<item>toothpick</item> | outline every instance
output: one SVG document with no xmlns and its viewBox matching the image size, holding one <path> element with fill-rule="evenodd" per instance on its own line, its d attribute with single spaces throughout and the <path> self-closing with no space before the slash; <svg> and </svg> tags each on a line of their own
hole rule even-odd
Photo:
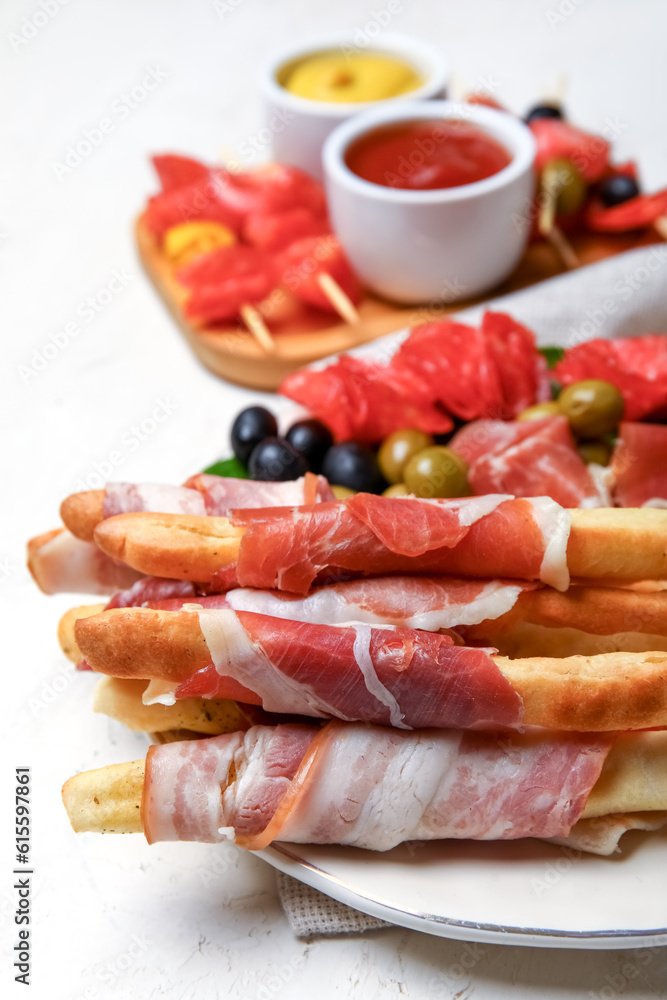
<svg viewBox="0 0 667 1000">
<path fill-rule="evenodd" d="M 240 306 L 240 314 L 246 325 L 249 331 L 263 350 L 267 353 L 274 353 L 276 349 L 276 344 L 262 316 L 254 306 L 248 304 Z"/>
<path fill-rule="evenodd" d="M 317 278 L 317 282 L 321 290 L 329 302 L 344 321 L 351 325 L 356 325 L 360 320 L 360 316 L 356 308 L 348 296 L 341 287 L 331 275 L 325 272 L 321 272 Z"/>
<path fill-rule="evenodd" d="M 653 223 L 654 227 L 662 239 L 667 241 L 667 215 L 662 215 L 657 218 Z"/>
</svg>

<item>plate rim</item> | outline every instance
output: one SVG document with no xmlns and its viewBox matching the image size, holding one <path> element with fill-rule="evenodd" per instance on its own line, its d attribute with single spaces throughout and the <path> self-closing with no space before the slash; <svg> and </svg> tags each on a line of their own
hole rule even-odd
<svg viewBox="0 0 667 1000">
<path fill-rule="evenodd" d="M 273 867 L 346 905 L 387 921 L 391 924 L 454 940 L 533 947 L 606 950 L 667 946 L 667 927 L 644 929 L 614 929 L 573 931 L 551 928 L 529 928 L 469 921 L 399 907 L 356 888 L 343 878 L 325 870 L 318 865 L 294 852 L 299 845 L 282 843 L 278 841 L 259 851 L 252 852 Z"/>
</svg>

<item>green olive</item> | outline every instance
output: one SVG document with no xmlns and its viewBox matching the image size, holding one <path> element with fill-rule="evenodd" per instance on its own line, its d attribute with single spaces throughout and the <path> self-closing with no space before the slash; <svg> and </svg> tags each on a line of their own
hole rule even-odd
<svg viewBox="0 0 667 1000">
<path fill-rule="evenodd" d="M 529 407 L 520 413 L 515 419 L 523 421 L 537 420 L 552 416 L 562 415 L 558 402 L 554 401 L 550 401 L 534 405 Z"/>
<path fill-rule="evenodd" d="M 597 464 L 603 466 L 607 466 L 610 460 L 612 451 L 611 447 L 605 440 L 592 440 L 590 441 L 582 441 L 578 444 L 577 449 L 578 453 L 586 464 Z"/>
<path fill-rule="evenodd" d="M 331 489 L 334 494 L 335 498 L 339 500 L 345 499 L 356 494 L 357 491 L 351 489 L 345 486 L 339 485 L 331 485 Z"/>
<path fill-rule="evenodd" d="M 432 436 L 420 430 L 413 428 L 405 428 L 397 431 L 388 436 L 382 443 L 378 453 L 378 460 L 382 474 L 390 484 L 396 484 L 401 482 L 403 478 L 403 470 L 407 462 L 412 456 L 430 446 L 434 443 Z"/>
<path fill-rule="evenodd" d="M 464 460 L 450 449 L 444 446 L 431 446 L 412 456 L 407 463 L 404 470 L 404 481 L 409 491 L 418 497 L 425 498 L 450 498 L 470 495 L 470 488 L 467 478 L 468 467 Z"/>
<path fill-rule="evenodd" d="M 394 497 L 411 495 L 405 483 L 402 482 L 391 485 L 383 491 L 382 495 L 388 497 Z"/>
<path fill-rule="evenodd" d="M 586 380 L 569 385 L 560 393 L 558 404 L 562 412 L 568 419 L 571 429 L 576 436 L 586 438 L 598 438 L 615 429 L 623 416 L 624 410 L 623 396 L 615 386 L 602 380 Z"/>
<path fill-rule="evenodd" d="M 542 176 L 542 185 L 546 190 L 555 194 L 556 198 L 556 210 L 559 215 L 572 215 L 580 209 L 586 199 L 587 191 L 587 184 L 582 174 L 572 162 L 564 158 L 556 158 L 548 163 L 544 169 Z"/>
</svg>

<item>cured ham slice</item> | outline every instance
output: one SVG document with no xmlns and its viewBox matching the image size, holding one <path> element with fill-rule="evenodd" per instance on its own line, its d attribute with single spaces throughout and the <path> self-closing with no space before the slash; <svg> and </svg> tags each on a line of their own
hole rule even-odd
<svg viewBox="0 0 667 1000">
<path fill-rule="evenodd" d="M 299 479 L 288 482 L 265 482 L 230 478 L 201 473 L 189 478 L 182 487 L 154 484 L 110 483 L 106 486 L 103 507 L 103 518 L 122 513 L 142 511 L 221 516 L 228 516 L 232 509 L 309 504 L 335 498 L 326 478 L 309 473 Z"/>
<path fill-rule="evenodd" d="M 667 506 L 667 426 L 633 422 L 622 422 L 620 428 L 620 434 L 612 458 L 611 464 L 615 502 L 621 507 Z"/>
<path fill-rule="evenodd" d="M 265 482 L 228 478 L 205 474 L 198 474 L 187 480 L 185 486 L 198 491 L 203 498 L 207 514 L 217 516 L 228 516 L 232 509 L 309 504 L 336 499 L 325 477 L 308 473 L 303 477 L 289 482 Z"/>
<path fill-rule="evenodd" d="M 56 529 L 30 540 L 28 544 L 28 567 L 36 583 L 45 594 L 53 594 L 63 592 L 108 595 L 121 588 L 129 587 L 142 578 L 142 574 L 111 558 L 92 543 L 82 541 L 64 529 Z"/>
<path fill-rule="evenodd" d="M 297 509 L 274 508 L 270 510 L 233 512 L 232 523 L 246 526 L 239 548 L 236 575 L 239 586 L 286 590 L 305 594 L 316 580 L 329 582 L 355 575 L 378 575 L 398 573 L 444 574 L 493 578 L 513 577 L 524 580 L 539 580 L 564 591 L 569 581 L 566 558 L 570 523 L 569 514 L 549 498 L 518 499 L 497 495 L 450 500 L 429 500 L 379 497 L 369 494 L 357 494 L 344 503 L 328 503 Z"/>
<path fill-rule="evenodd" d="M 600 476 L 595 477 L 578 454 L 566 418 L 561 415 L 530 421 L 476 420 L 465 426 L 451 439 L 449 446 L 469 464 L 468 478 L 475 494 L 510 493 L 521 497 L 548 496 L 566 508 L 611 506 L 609 494 L 602 484 Z"/>
<path fill-rule="evenodd" d="M 386 624 L 430 631 L 436 631 L 498 618 L 507 613 L 515 606 L 519 594 L 533 585 L 514 581 L 482 580 L 442 577 L 395 576 L 356 580 L 315 588 L 303 598 L 275 590 L 258 590 L 238 588 L 229 592 L 226 597 L 227 605 L 237 611 L 248 611 L 297 621 L 342 624 L 354 621 L 372 624 Z"/>
<path fill-rule="evenodd" d="M 205 609 L 196 612 L 212 663 L 179 685 L 175 697 L 238 697 L 251 703 L 259 701 L 266 712 L 382 723 L 403 728 L 426 727 L 486 728 L 519 726 L 523 717 L 522 700 L 493 661 L 488 650 L 457 645 L 452 636 L 399 628 L 374 627 L 360 622 L 344 626 L 289 621 L 253 613 Z"/>
<path fill-rule="evenodd" d="M 149 607 L 164 606 L 165 602 L 176 601 L 179 607 L 186 601 L 195 599 L 196 593 L 195 585 L 191 582 L 155 577 L 144 577 L 129 588 L 115 592 L 105 609 L 129 607 Z"/>
<path fill-rule="evenodd" d="M 112 482 L 105 485 L 102 517 L 107 518 L 121 513 L 145 511 L 168 513 L 204 515 L 207 511 L 202 495 L 195 490 L 176 486 L 150 483 L 136 484 L 125 482 Z"/>
<path fill-rule="evenodd" d="M 204 740 L 150 747 L 147 757 L 141 813 L 147 841 L 187 840 L 217 842 L 228 839 L 256 851 L 276 839 L 298 843 L 346 844 L 382 852 L 407 840 L 456 839 L 494 840 L 566 836 L 582 813 L 614 738 L 543 733 L 506 736 L 429 730 L 409 733 L 366 725 L 331 723 L 323 729 L 301 726 L 254 727 L 247 731 Z"/>
</svg>

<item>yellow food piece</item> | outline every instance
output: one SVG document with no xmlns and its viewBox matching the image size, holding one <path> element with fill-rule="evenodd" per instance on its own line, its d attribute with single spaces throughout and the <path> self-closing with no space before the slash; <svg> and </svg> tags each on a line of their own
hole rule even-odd
<svg viewBox="0 0 667 1000">
<path fill-rule="evenodd" d="M 198 257 L 220 247 L 232 245 L 236 242 L 236 236 L 228 227 L 216 222 L 200 222 L 181 223 L 168 229 L 164 237 L 164 252 L 172 264 L 176 267 L 181 267 Z"/>
<path fill-rule="evenodd" d="M 387 55 L 376 53 L 343 55 L 337 52 L 324 52 L 305 58 L 290 70 L 282 84 L 292 94 L 312 100 L 328 102 L 362 102 L 386 99 L 413 91 L 422 85 L 423 80 L 408 63 Z"/>
<path fill-rule="evenodd" d="M 347 499 L 349 497 L 353 496 L 357 492 L 345 486 L 333 484 L 331 487 L 333 493 L 336 499 L 341 500 Z"/>
</svg>

